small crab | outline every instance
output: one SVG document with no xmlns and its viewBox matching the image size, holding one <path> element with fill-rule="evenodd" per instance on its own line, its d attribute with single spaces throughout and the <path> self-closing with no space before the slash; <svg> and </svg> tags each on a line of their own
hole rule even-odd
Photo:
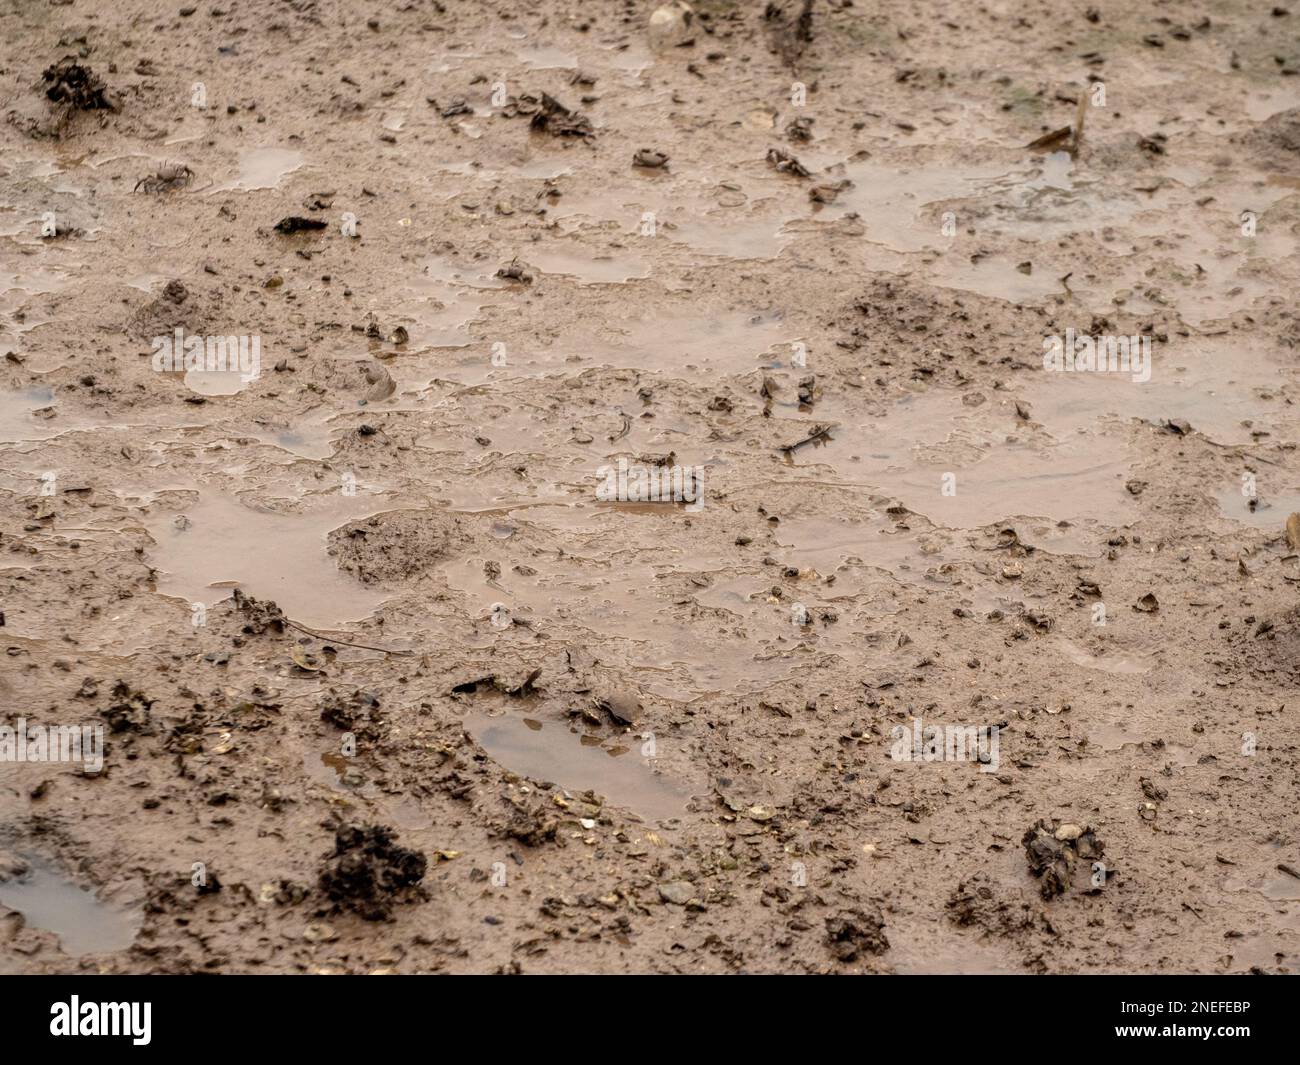
<svg viewBox="0 0 1300 1065">
<path fill-rule="evenodd" d="M 142 188 L 149 193 L 154 193 L 187 185 L 193 177 L 193 171 L 186 165 L 179 163 L 164 163 L 156 172 L 141 179 L 137 182 L 133 191 L 138 191 Z"/>
</svg>

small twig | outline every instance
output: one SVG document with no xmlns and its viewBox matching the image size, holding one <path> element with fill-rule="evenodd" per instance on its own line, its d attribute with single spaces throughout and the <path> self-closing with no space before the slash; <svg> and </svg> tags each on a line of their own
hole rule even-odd
<svg viewBox="0 0 1300 1065">
<path fill-rule="evenodd" d="M 284 624 L 289 627 L 318 639 L 331 643 L 361 649 L 366 649 L 389 654 L 409 656 L 415 656 L 418 652 L 406 650 L 392 649 L 363 644 L 339 639 L 313 631 L 290 620 L 285 617 Z"/>
<path fill-rule="evenodd" d="M 788 445 L 779 446 L 777 450 L 784 453 L 790 453 L 812 442 L 828 437 L 833 426 L 827 425 L 820 425 L 815 427 L 811 434 L 805 438 Z"/>
</svg>

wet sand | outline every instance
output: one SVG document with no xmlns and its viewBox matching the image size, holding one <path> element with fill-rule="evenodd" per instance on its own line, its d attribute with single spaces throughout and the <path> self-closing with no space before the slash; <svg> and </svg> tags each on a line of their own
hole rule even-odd
<svg viewBox="0 0 1300 1065">
<path fill-rule="evenodd" d="M 654 5 L 248 5 L 226 12 L 128 0 L 110 10 L 36 6 L 2 17 L 15 52 L 0 89 L 0 723 L 104 725 L 104 768 L 0 761 L 0 970 L 16 972 L 1295 972 L 1300 956 L 1299 858 L 1295 812 L 1300 559 L 1284 528 L 1299 506 L 1300 14 L 1236 4 L 1148 12 L 1058 4 L 974 9 L 817 1 L 811 41 L 798 41 L 756 3 L 699 3 L 689 45 L 656 51 L 645 30 Z M 1150 375 L 1045 370 L 1045 341 L 1064 334 L 1146 338 Z M 621 460 L 649 469 L 704 468 L 704 505 L 601 499 L 602 470 Z M 895 730 L 916 723 L 998 729 L 998 764 L 894 756 Z M 259 373 L 154 368 L 155 338 L 258 337 Z M 68 54 L 102 78 L 117 109 L 67 110 L 46 98 L 42 73 Z M 1090 826 L 1105 852 L 1069 851 L 1063 891 L 1033 858 L 1032 827 L 1043 820 L 1066 846 Z M 590 122 L 571 136 L 532 118 L 544 93 Z M 1075 122 L 1084 96 L 1085 133 L 1039 151 L 1026 145 Z M 797 156 L 808 178 L 774 166 L 772 148 Z M 375 875 L 364 884 L 342 875 L 350 853 Z M 641 149 L 665 153 L 665 167 L 632 165 Z M 285 234 L 288 217 L 325 225 Z"/>
</svg>

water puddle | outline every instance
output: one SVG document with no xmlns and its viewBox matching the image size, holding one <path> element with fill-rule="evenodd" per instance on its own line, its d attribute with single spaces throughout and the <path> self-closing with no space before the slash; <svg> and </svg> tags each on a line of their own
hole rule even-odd
<svg viewBox="0 0 1300 1065">
<path fill-rule="evenodd" d="M 1140 675 L 1149 672 L 1153 667 L 1154 650 L 1143 654 L 1093 654 L 1078 644 L 1062 636 L 1057 636 L 1053 643 L 1069 661 L 1078 666 L 1117 675 Z M 1141 742 L 1138 740 L 1126 739 L 1122 742 Z"/>
<path fill-rule="evenodd" d="M 1228 880 L 1224 886 L 1231 891 L 1240 891 L 1257 892 L 1270 900 L 1279 901 L 1300 901 L 1300 880 L 1281 871 L 1267 873 L 1262 879 L 1253 879 L 1237 878 Z"/>
<path fill-rule="evenodd" d="M 555 219 L 615 225 L 620 233 L 634 239 L 648 222 L 654 221 L 656 238 L 685 246 L 699 254 L 742 260 L 774 259 L 796 236 L 785 230 L 786 222 L 809 215 L 803 199 L 795 197 L 769 177 L 728 180 L 723 186 L 676 178 L 671 174 L 656 173 L 652 175 L 614 176 L 602 187 L 583 193 L 566 194 L 547 211 Z"/>
<path fill-rule="evenodd" d="M 42 863 L 31 861 L 29 871 L 21 877 L 0 882 L 0 903 L 22 914 L 27 926 L 51 932 L 58 936 L 62 953 L 71 956 L 116 952 L 130 947 L 143 921 L 142 913 L 100 899 Z"/>
<path fill-rule="evenodd" d="M 922 222 L 923 209 L 934 205 L 976 196 L 993 182 L 1008 180 L 1008 167 L 1001 165 L 970 166 L 963 168 L 944 166 L 887 166 L 872 162 L 863 161 L 844 164 L 843 175 L 854 184 L 839 194 L 834 203 L 824 206 L 817 216 L 823 220 L 840 219 L 852 213 L 858 215 L 866 231 L 866 239 L 901 252 L 915 252 L 930 248 L 943 248 L 949 243 L 942 231 L 942 221 L 938 213 Z M 835 181 L 839 167 L 835 168 L 826 178 Z"/>
<path fill-rule="evenodd" d="M 251 191 L 278 187 L 284 177 L 300 168 L 304 161 L 304 154 L 295 150 L 269 147 L 246 150 L 240 157 L 238 175 L 230 181 L 212 189 L 210 194 L 225 191 Z"/>
<path fill-rule="evenodd" d="M 197 394 L 216 397 L 234 395 L 246 388 L 249 382 L 240 371 L 206 371 L 189 370 L 184 373 L 184 384 Z"/>
<path fill-rule="evenodd" d="M 1227 445 L 1253 443 L 1259 433 L 1290 439 L 1300 433 L 1300 416 L 1291 398 L 1297 390 L 1290 370 L 1224 337 L 1179 338 L 1170 345 L 1152 344 L 1151 379 L 1142 383 L 1123 373 L 1042 372 L 1020 395 L 1030 404 L 1031 417 L 1062 440 L 1083 430 L 1097 429 L 1103 418 L 1140 419 L 1160 424 L 1174 418 L 1183 419 L 1214 442 Z"/>
<path fill-rule="evenodd" d="M 1265 90 L 1257 89 L 1249 92 L 1245 104 L 1245 109 L 1249 117 L 1256 122 L 1262 122 L 1278 112 L 1300 107 L 1300 92 L 1293 88 L 1287 87 Z"/>
<path fill-rule="evenodd" d="M 1036 518 L 1059 522 L 1125 524 L 1135 512 L 1125 486 L 1131 471 L 1125 450 L 1112 441 L 1046 441 L 1027 427 L 1017 424 L 1013 406 L 1002 401 L 967 409 L 959 394 L 938 391 L 912 396 L 894 405 L 885 417 L 865 417 L 839 407 L 833 398 L 817 406 L 833 427 L 828 437 L 788 454 L 785 461 L 795 468 L 831 467 L 839 484 L 859 484 L 877 489 L 939 525 L 955 529 L 972 529 L 1016 518 Z M 790 422 L 792 439 L 806 431 L 806 424 Z"/>
<path fill-rule="evenodd" d="M 150 563 L 158 569 L 157 592 L 211 605 L 228 597 L 233 586 L 259 599 L 273 599 L 289 617 L 309 627 L 325 628 L 366 618 L 390 595 L 366 586 L 338 568 L 326 550 L 327 533 L 348 521 L 378 513 L 382 509 L 372 499 L 337 497 L 314 503 L 306 513 L 277 512 L 246 505 L 237 498 L 203 488 L 198 502 L 177 512 L 157 511 L 145 521 L 155 546 Z"/>
<path fill-rule="evenodd" d="M 515 50 L 516 57 L 530 70 L 563 69 L 576 69 L 579 61 L 575 55 L 558 46 L 546 44 L 539 44 Z"/>
<path fill-rule="evenodd" d="M 1087 731 L 1087 738 L 1090 746 L 1099 747 L 1108 753 L 1114 753 L 1130 746 L 1145 754 L 1154 755 L 1158 764 L 1171 764 L 1183 768 L 1195 766 L 1198 760 L 1194 752 L 1189 748 L 1179 745 L 1166 743 L 1160 746 L 1151 742 L 1152 738 L 1138 734 L 1117 723 L 1106 723 Z"/>
<path fill-rule="evenodd" d="M 0 270 L 0 348 L 12 347 L 22 351 L 21 336 L 26 333 L 53 320 L 47 315 L 26 310 L 25 306 L 32 297 L 61 292 L 73 284 L 74 279 L 63 274 L 36 268 L 17 271 Z"/>
<path fill-rule="evenodd" d="M 34 413 L 50 407 L 54 404 L 53 391 L 47 387 L 37 386 L 18 391 L 0 392 L 0 442 L 11 443 L 49 439 L 65 431 L 65 427 L 59 426 L 51 419 L 47 421 Z"/>
<path fill-rule="evenodd" d="M 826 592 L 837 597 L 857 593 L 865 587 L 854 571 L 859 565 L 882 570 L 897 580 L 916 585 L 932 584 L 937 570 L 941 567 L 973 559 L 974 553 L 964 546 L 954 546 L 946 531 L 900 531 L 890 527 L 892 523 L 880 515 L 875 527 L 835 518 L 802 518 L 782 521 L 776 533 L 777 542 L 791 550 L 787 560 L 803 570 L 812 570 L 823 577 L 836 575 L 835 586 Z"/>
<path fill-rule="evenodd" d="M 571 732 L 563 724 L 542 722 L 509 714 L 495 716 L 470 712 L 462 721 L 467 732 L 504 768 L 537 781 L 553 783 L 571 791 L 590 790 L 604 797 L 610 804 L 628 809 L 647 819 L 659 821 L 683 815 L 689 796 L 683 787 L 651 769 L 639 753 L 640 741 L 636 736 L 601 743 L 597 738 Z"/>
<path fill-rule="evenodd" d="M 1240 486 L 1230 486 L 1217 492 L 1218 506 L 1225 517 L 1258 528 L 1281 533 L 1290 514 L 1300 511 L 1300 492 L 1292 491 L 1274 494 L 1262 488 L 1257 488 L 1257 495 L 1253 498 L 1243 495 Z"/>
<path fill-rule="evenodd" d="M 530 248 L 526 253 L 528 263 L 547 274 L 576 278 L 580 284 L 621 284 L 651 276 L 648 261 L 638 257 L 621 258 L 605 254 L 593 254 L 589 252 L 565 250 L 543 250 Z"/>
<path fill-rule="evenodd" d="M 772 362 L 763 356 L 780 345 L 788 357 L 789 346 L 801 333 L 785 322 L 779 312 L 720 311 L 709 315 L 685 313 L 674 307 L 664 307 L 630 318 L 607 321 L 601 334 L 581 333 L 560 336 L 549 347 L 524 350 L 510 357 L 512 366 L 517 363 L 532 369 L 568 369 L 598 366 L 635 369 L 679 375 L 685 372 L 705 372 L 716 375 L 744 374 Z"/>
<path fill-rule="evenodd" d="M 886 927 L 886 934 L 890 943 L 889 959 L 893 962 L 895 973 L 901 975 L 1002 975 L 1024 974 L 1025 969 L 1005 947 L 991 938 L 980 938 L 977 934 L 947 931 L 937 923 L 903 922 L 891 918 Z"/>
</svg>

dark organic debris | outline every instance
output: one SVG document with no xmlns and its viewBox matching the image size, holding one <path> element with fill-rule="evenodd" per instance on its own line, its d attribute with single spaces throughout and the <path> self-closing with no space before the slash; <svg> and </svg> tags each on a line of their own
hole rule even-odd
<svg viewBox="0 0 1300 1065">
<path fill-rule="evenodd" d="M 150 708 L 155 701 L 134 690 L 124 680 L 118 680 L 112 690 L 113 703 L 101 713 L 111 732 L 147 732 L 150 727 Z"/>
<path fill-rule="evenodd" d="M 528 846 L 537 846 L 543 843 L 556 841 L 560 822 L 543 801 L 537 799 L 531 804 L 506 794 L 504 797 L 511 807 L 510 819 L 493 825 L 494 834 L 516 840 Z"/>
<path fill-rule="evenodd" d="M 594 706 L 603 711 L 612 719 L 615 724 L 626 727 L 633 724 L 640 707 L 636 698 L 618 693 L 605 693 L 594 696 L 593 701 Z"/>
<path fill-rule="evenodd" d="M 890 944 L 884 933 L 884 920 L 878 908 L 872 906 L 868 909 L 845 910 L 833 917 L 826 918 L 826 939 L 834 957 L 841 962 L 853 962 L 863 954 L 878 955 L 889 949 Z"/>
<path fill-rule="evenodd" d="M 1166 135 L 1162 133 L 1156 133 L 1148 137 L 1140 137 L 1138 141 L 1138 147 L 1142 150 L 1154 155 L 1165 155 L 1167 139 Z"/>
<path fill-rule="evenodd" d="M 1033 907 L 1017 891 L 1004 898 L 1005 889 L 982 873 L 978 873 L 960 882 L 947 899 L 946 910 L 949 919 L 958 926 L 979 928 L 988 933 L 1005 936 L 1014 935 L 1034 927 L 1036 916 Z"/>
<path fill-rule="evenodd" d="M 351 909 L 367 920 L 383 920 L 389 918 L 396 903 L 419 901 L 425 896 L 418 886 L 425 876 L 428 864 L 425 855 L 400 846 L 394 841 L 395 831 L 383 825 L 344 825 L 336 830 L 334 851 L 328 855 L 319 879 L 321 890 L 339 908 Z"/>
<path fill-rule="evenodd" d="M 1159 605 L 1157 597 L 1152 593 L 1148 592 L 1141 597 L 1132 607 L 1139 612 L 1154 613 L 1159 610 Z"/>
<path fill-rule="evenodd" d="M 1031 874 L 1041 879 L 1041 893 L 1045 900 L 1063 894 L 1069 889 L 1077 860 L 1091 861 L 1102 856 L 1104 848 L 1091 826 L 1086 827 L 1068 823 L 1057 825 L 1046 820 L 1041 820 L 1027 830 L 1023 838 Z"/>
<path fill-rule="evenodd" d="M 45 96 L 53 102 L 82 110 L 118 110 L 108 96 L 106 84 L 90 68 L 80 65 L 74 56 L 66 56 L 57 63 L 50 66 L 42 74 L 43 81 L 47 86 Z"/>
<path fill-rule="evenodd" d="M 531 115 L 530 129 L 547 132 L 555 136 L 572 136 L 586 138 L 594 137 L 595 133 L 589 119 L 580 113 L 570 109 L 548 94 L 542 92 L 539 97 L 527 93 L 509 101 L 503 111 L 507 118 L 519 115 Z"/>
<path fill-rule="evenodd" d="M 786 135 L 789 140 L 808 141 L 812 139 L 812 127 L 814 119 L 807 116 L 800 116 L 792 120 L 786 127 Z"/>
<path fill-rule="evenodd" d="M 778 451 L 788 454 L 808 444 L 816 442 L 822 442 L 828 439 L 833 426 L 827 425 L 818 425 L 805 437 L 791 444 L 778 446 Z"/>
<path fill-rule="evenodd" d="M 810 177 L 810 171 L 794 156 L 783 148 L 773 147 L 768 150 L 766 158 L 769 164 L 773 166 L 779 172 L 788 173 L 801 178 Z"/>
<path fill-rule="evenodd" d="M 322 230 L 327 228 L 327 223 L 321 220 L 305 218 L 300 216 L 286 216 L 279 221 L 274 228 L 277 232 L 287 235 L 301 232 Z"/>
<path fill-rule="evenodd" d="M 469 678 L 458 682 L 451 687 L 450 692 L 454 694 L 474 694 L 480 691 L 496 690 L 512 697 L 527 697 L 537 692 L 536 683 L 542 672 L 540 666 L 522 676 L 506 677 L 496 673 L 490 673 L 479 676 L 471 674 Z"/>
</svg>

